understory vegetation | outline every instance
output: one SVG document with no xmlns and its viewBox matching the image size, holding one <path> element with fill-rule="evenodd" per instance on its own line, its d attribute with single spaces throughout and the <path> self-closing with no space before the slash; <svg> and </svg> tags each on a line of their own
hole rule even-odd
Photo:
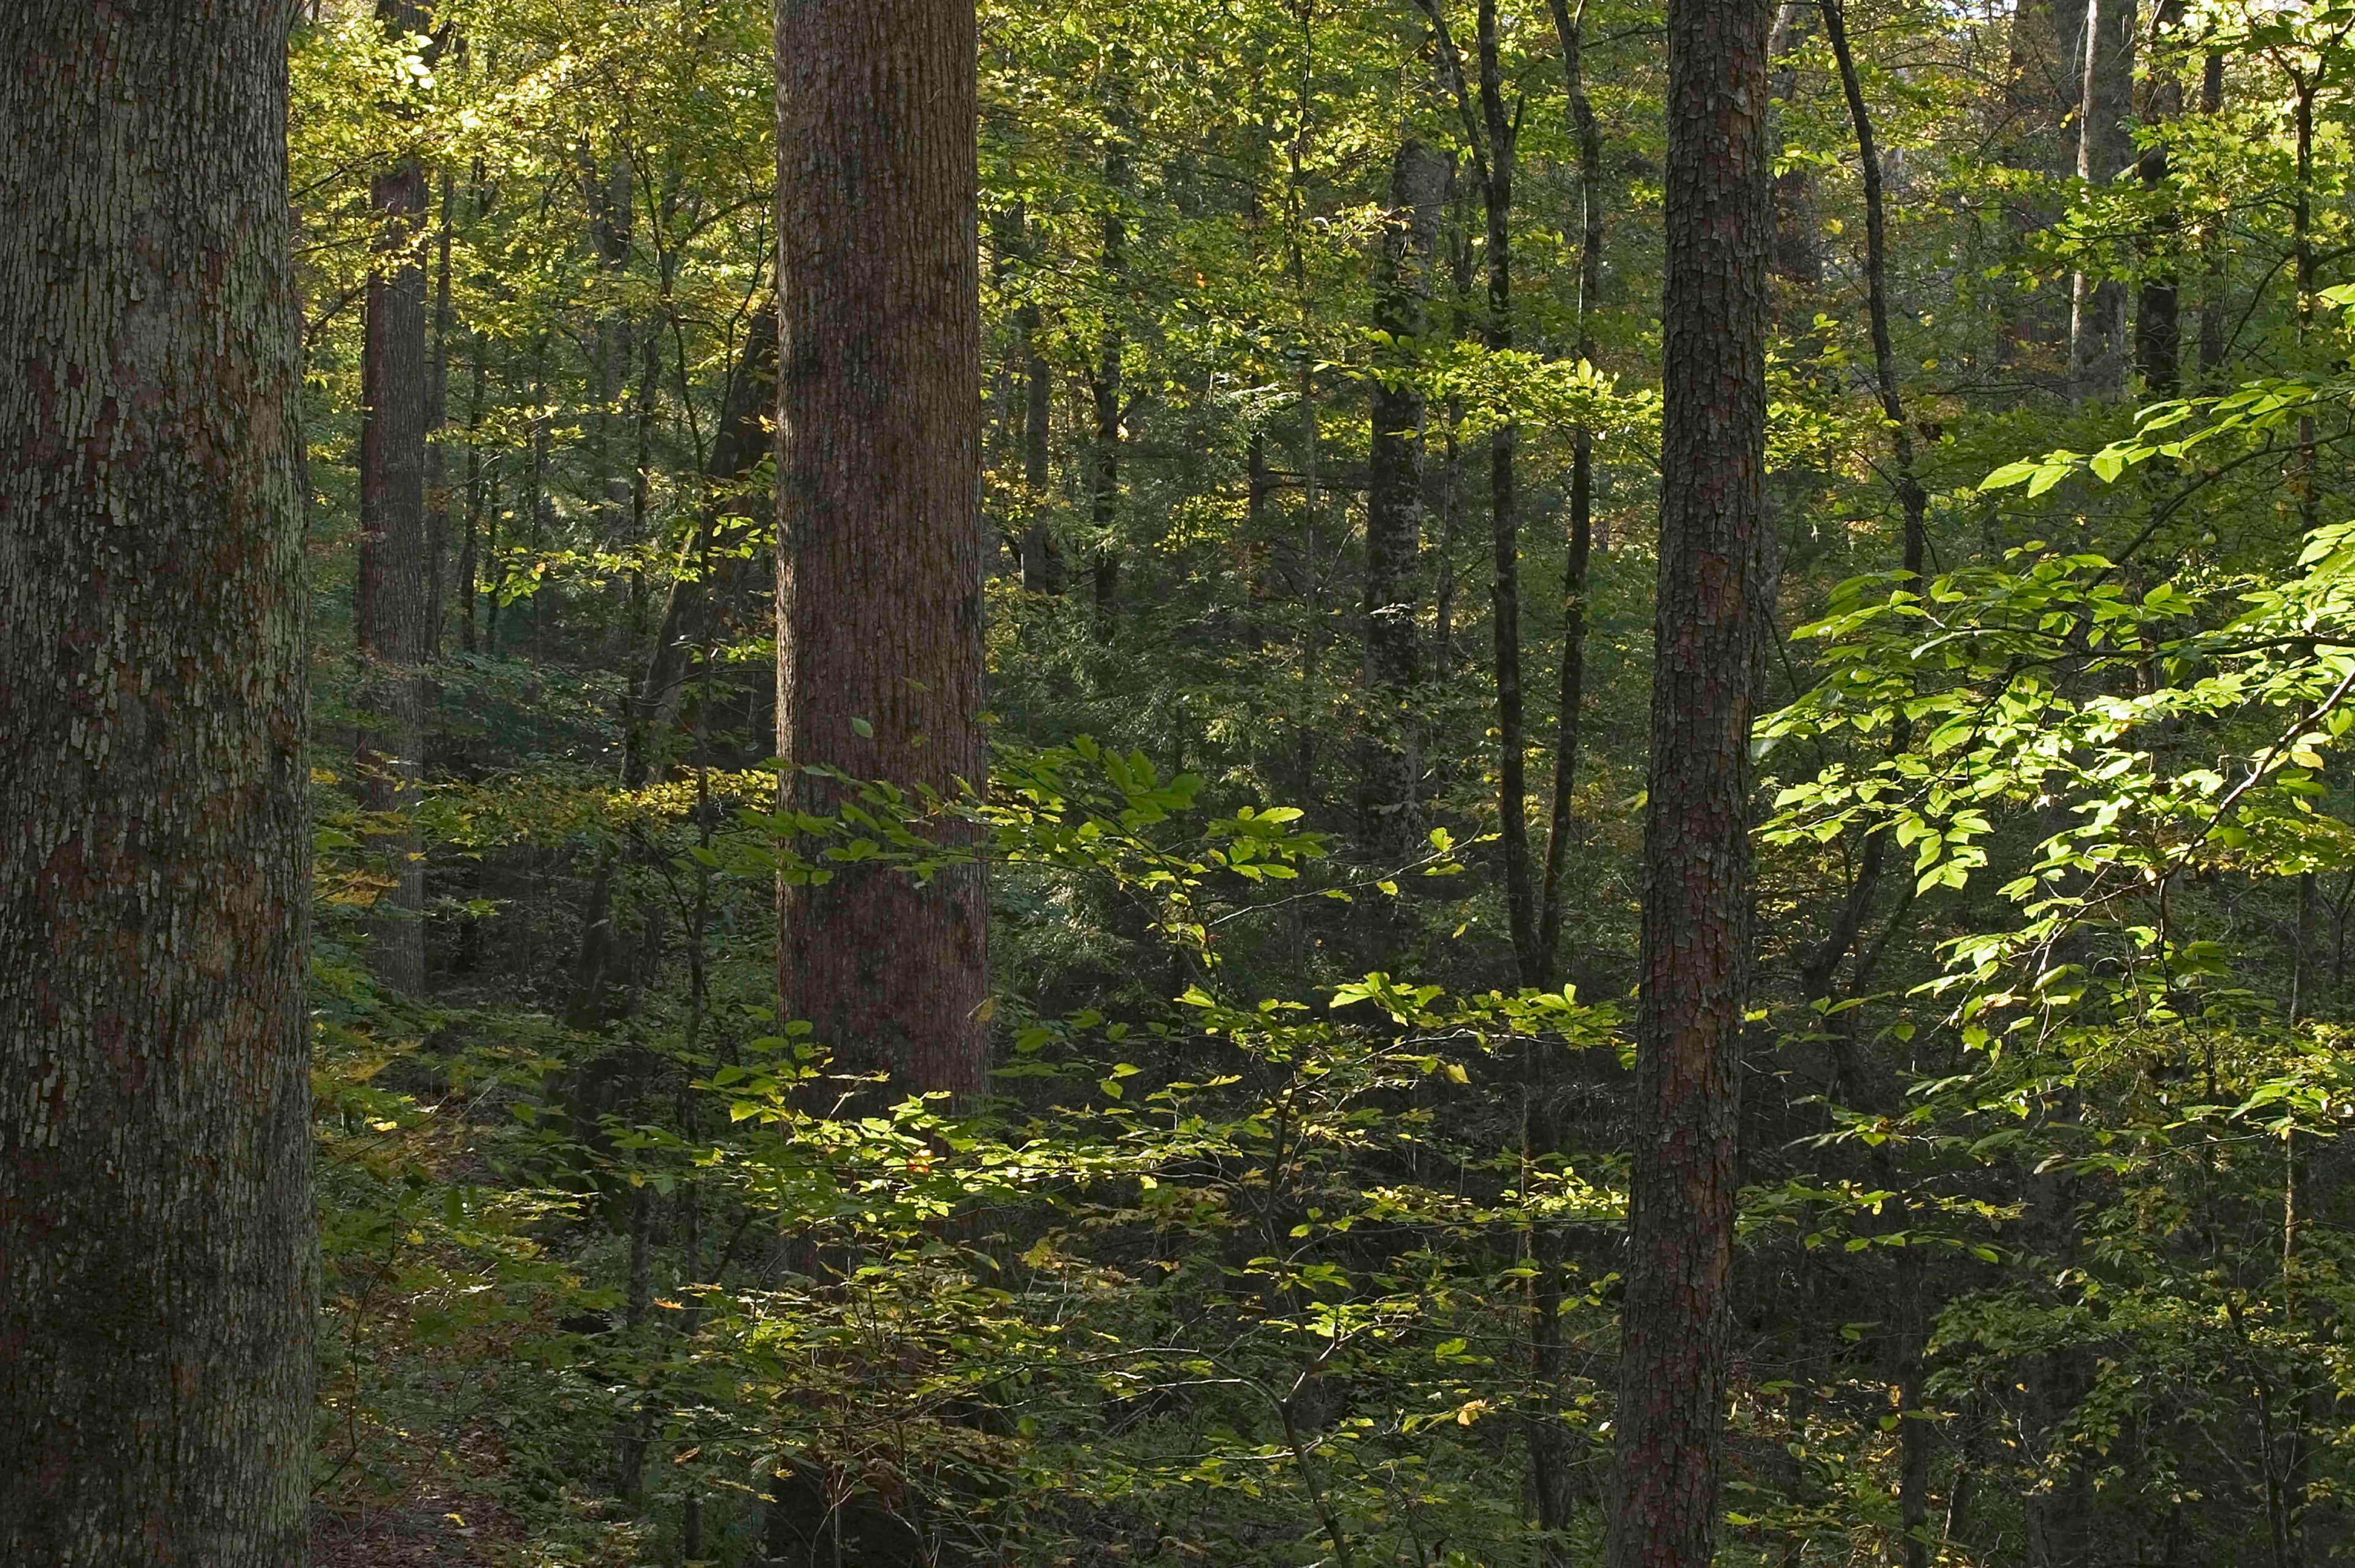
<svg viewBox="0 0 2355 1568">
<path fill-rule="evenodd" d="M 767 8 L 713 0 L 323 0 L 295 29 L 292 147 L 305 347 L 315 848 L 312 1029 L 325 1275 L 315 1499 L 325 1545 L 412 1515 L 453 1562 L 1491 1568 L 1600 1563 L 1609 1510 L 1629 1164 L 1661 431 L 1664 23 L 1644 0 L 984 0 L 980 128 L 987 776 L 927 792 L 833 756 L 834 810 L 779 804 L 775 586 L 775 70 Z M 1767 538 L 1756 593 L 1753 940 L 1740 1047 L 1739 1193 L 1721 1563 L 2295 1568 L 2355 1547 L 2355 1369 L 2339 1322 L 2350 1294 L 2355 642 L 2352 8 L 2336 1 L 1794 5 L 1776 18 Z M 986 1092 L 925 1092 L 778 1004 L 779 891 L 979 869 L 987 891 Z M 365 641 L 367 301 L 404 277 L 424 318 L 427 645 L 412 658 Z M 384 669 L 409 659 L 415 716 L 392 713 Z"/>
</svg>

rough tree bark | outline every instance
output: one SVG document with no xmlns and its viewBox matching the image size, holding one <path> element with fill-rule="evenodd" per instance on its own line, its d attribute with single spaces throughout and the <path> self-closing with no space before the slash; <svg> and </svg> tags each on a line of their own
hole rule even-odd
<svg viewBox="0 0 2355 1568">
<path fill-rule="evenodd" d="M 314 1252 L 304 980 L 308 888 L 299 326 L 291 279 L 285 137 L 289 0 L 155 0 L 137 7 L 21 0 L 0 12 L 0 1562 L 55 1568 L 302 1568 L 307 1557 Z"/>
<path fill-rule="evenodd" d="M 1736 1168 L 1737 1071 L 1749 946 L 1748 746 L 1754 651 L 1750 582 L 1761 557 L 1770 214 L 1766 54 L 1771 12 L 1760 0 L 1669 0 L 1665 220 L 1662 493 L 1641 937 L 1636 1103 L 1616 1436 L 1617 1497 L 1605 1558 L 1611 1568 L 1702 1568 L 1710 1562 L 1718 1512 L 1726 1386 Z"/>
<path fill-rule="evenodd" d="M 1413 827 L 1417 747 L 1411 703 L 1421 675 L 1418 583 L 1423 482 L 1421 455 L 1424 400 L 1412 380 L 1376 379 L 1370 391 L 1371 436 L 1362 608 L 1365 687 L 1378 715 L 1365 750 L 1359 819 L 1368 839 L 1391 848 L 1402 843 Z M 1402 141 L 1393 161 L 1388 220 L 1376 262 L 1375 327 L 1407 350 L 1427 332 L 1431 272 L 1452 160 L 1412 135 Z"/>
<path fill-rule="evenodd" d="M 779 752 L 790 771 L 830 763 L 862 777 L 946 791 L 985 778 L 980 727 L 979 322 L 976 236 L 976 21 L 969 0 L 777 0 L 776 19 L 780 166 Z M 977 866 L 943 871 L 923 886 L 893 872 L 848 873 L 824 886 L 781 889 L 780 981 L 787 1015 L 810 1020 L 849 1065 L 888 1069 L 902 1085 L 964 1093 L 981 1088 L 986 1058 L 984 878 Z M 824 779 L 789 771 L 787 798 L 805 810 L 828 810 L 836 797 Z"/>
<path fill-rule="evenodd" d="M 426 455 L 431 381 L 427 344 L 426 275 L 421 254 L 428 189 L 422 166 L 414 156 L 403 156 L 371 178 L 370 195 L 381 257 L 366 288 L 359 458 L 359 535 L 355 619 L 362 677 L 357 702 L 368 720 L 355 747 L 357 794 L 371 812 L 400 812 L 415 805 L 421 771 L 424 709 L 423 667 L 432 656 L 433 600 L 427 518 Z M 371 965 L 380 979 L 398 991 L 414 994 L 424 983 L 423 869 L 414 836 L 401 831 L 381 838 L 393 879 L 369 923 Z M 378 0 L 377 19 L 389 32 L 407 36 L 424 30 L 423 10 L 407 0 Z"/>
</svg>

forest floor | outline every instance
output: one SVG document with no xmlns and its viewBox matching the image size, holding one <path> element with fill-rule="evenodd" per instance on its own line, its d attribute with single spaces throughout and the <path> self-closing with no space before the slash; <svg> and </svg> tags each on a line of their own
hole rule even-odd
<svg viewBox="0 0 2355 1568">
<path fill-rule="evenodd" d="M 522 1542 L 526 1531 L 491 1498 L 464 1485 L 464 1480 L 421 1469 L 411 1471 L 401 1488 L 389 1497 L 362 1497 L 349 1490 L 333 1501 L 322 1497 L 314 1503 L 312 1568 L 454 1568 L 496 1561 L 498 1547 Z M 478 1435 L 460 1445 L 471 1467 L 492 1457 Z"/>
</svg>

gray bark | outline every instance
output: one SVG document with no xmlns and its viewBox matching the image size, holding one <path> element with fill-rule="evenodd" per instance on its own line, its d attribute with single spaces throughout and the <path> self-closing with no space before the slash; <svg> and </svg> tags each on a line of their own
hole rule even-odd
<svg viewBox="0 0 2355 1568">
<path fill-rule="evenodd" d="M 314 1289 L 304 984 L 308 888 L 299 324 L 291 280 L 285 144 L 287 0 L 153 0 L 138 7 L 19 0 L 0 13 L 0 1562 L 45 1568 L 300 1568 L 306 1557 Z"/>
<path fill-rule="evenodd" d="M 2076 171 L 2080 179 L 2105 187 L 2135 162 L 2130 123 L 2138 15 L 2136 0 L 2092 0 L 2084 11 L 2083 71 Z M 2082 398 L 2115 397 L 2123 389 L 2127 353 L 2126 293 L 2124 283 L 2081 271 L 2073 277 L 2070 341 L 2071 395 Z"/>
</svg>

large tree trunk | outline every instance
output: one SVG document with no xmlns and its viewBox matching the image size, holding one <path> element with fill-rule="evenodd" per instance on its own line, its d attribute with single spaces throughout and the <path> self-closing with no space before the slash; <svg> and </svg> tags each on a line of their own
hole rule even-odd
<svg viewBox="0 0 2355 1568">
<path fill-rule="evenodd" d="M 300 383 L 286 192 L 287 0 L 155 0 L 136 7 L 16 0 L 0 16 L 0 1562 L 52 1568 L 301 1568 L 306 1558 L 314 1277 L 304 984 L 308 893 Z"/>
<path fill-rule="evenodd" d="M 855 775 L 950 792 L 986 776 L 980 728 L 979 325 L 976 233 L 976 21 L 969 0 L 778 0 L 776 10 L 780 165 L 779 752 L 789 770 L 832 763 Z M 981 1087 L 986 1058 L 985 878 L 975 865 L 944 870 L 922 886 L 897 872 L 848 869 L 826 885 L 781 890 L 780 979 L 786 1015 L 810 1020 L 849 1065 L 887 1069 L 904 1085 L 967 1093 Z M 815 775 L 791 772 L 787 797 L 805 809 L 829 810 L 836 793 Z"/>
<path fill-rule="evenodd" d="M 1706 1568 L 1716 1530 L 1726 1388 L 1736 1168 L 1737 1069 L 1749 947 L 1748 748 L 1754 647 L 1751 581 L 1761 558 L 1769 247 L 1766 48 L 1771 11 L 1757 0 L 1670 0 L 1665 220 L 1662 490 L 1641 942 L 1636 1098 L 1616 1438 L 1619 1496 L 1605 1558 L 1611 1568 Z"/>
<path fill-rule="evenodd" d="M 431 393 L 426 330 L 426 276 L 421 253 L 426 202 L 425 173 L 415 158 L 403 158 L 371 179 L 371 193 L 382 259 L 367 283 L 359 466 L 360 528 L 355 619 L 362 672 L 357 704 L 368 718 L 356 749 L 357 787 L 364 806 L 378 812 L 405 812 L 416 803 L 422 760 L 425 665 L 432 656 L 433 600 L 426 512 L 426 451 Z M 381 980 L 404 994 L 421 990 L 423 981 L 423 871 L 414 836 L 404 831 L 383 837 L 393 883 L 378 899 L 370 928 L 372 965 Z M 389 31 L 410 35 L 422 30 L 422 13 L 405 0 L 378 0 L 378 18 Z"/>
<path fill-rule="evenodd" d="M 1416 722 L 1410 709 L 1420 675 L 1419 570 L 1423 480 L 1421 459 L 1424 398 L 1407 375 L 1376 379 L 1370 392 L 1371 434 L 1363 596 L 1364 676 L 1373 730 L 1365 750 L 1359 817 L 1369 841 L 1389 849 L 1403 843 L 1413 824 L 1417 767 Z M 1427 330 L 1432 266 L 1452 163 L 1447 156 L 1410 135 L 1393 158 L 1388 220 L 1377 261 L 1373 325 L 1397 346 L 1403 359 Z"/>
</svg>

